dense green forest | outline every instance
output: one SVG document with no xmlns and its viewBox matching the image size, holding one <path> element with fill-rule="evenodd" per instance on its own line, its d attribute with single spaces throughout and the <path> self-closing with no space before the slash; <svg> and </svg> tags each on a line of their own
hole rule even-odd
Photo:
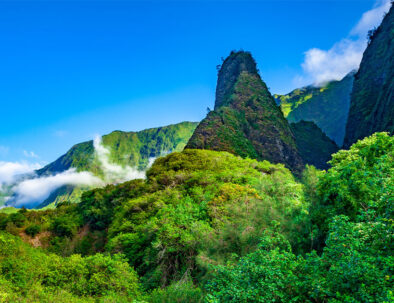
<svg viewBox="0 0 394 303">
<path fill-rule="evenodd" d="M 187 149 L 158 159 L 148 171 L 146 180 L 135 180 L 85 192 L 79 204 L 61 203 L 53 210 L 37 211 L 20 210 L 12 214 L 1 214 L 0 225 L 0 299 L 5 302 L 218 302 L 392 302 L 393 246 L 393 202 L 394 138 L 385 133 L 377 133 L 355 144 L 348 150 L 342 150 L 333 155 L 332 166 L 326 173 L 308 165 L 300 179 L 295 179 L 289 170 L 282 165 L 241 158 L 225 152 Z"/>
</svg>

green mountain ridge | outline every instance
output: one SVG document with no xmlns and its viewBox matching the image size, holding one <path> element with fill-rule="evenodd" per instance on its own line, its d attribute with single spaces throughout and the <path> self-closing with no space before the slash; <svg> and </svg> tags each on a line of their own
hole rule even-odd
<svg viewBox="0 0 394 303">
<path fill-rule="evenodd" d="M 183 150 L 197 125 L 197 122 L 182 122 L 180 123 L 156 128 L 152 128 L 136 132 L 132 132 L 114 131 L 107 135 L 102 136 L 102 145 L 110 151 L 109 160 L 113 163 L 123 167 L 127 166 L 136 168 L 141 171 L 146 169 L 150 159 L 165 155 L 170 152 Z M 71 168 L 75 168 L 78 172 L 85 171 L 90 172 L 99 177 L 104 177 L 105 173 L 102 169 L 100 164 L 96 156 L 92 140 L 74 145 L 68 152 L 53 162 L 38 170 L 36 172 L 39 177 L 51 176 L 66 171 Z M 76 203 L 80 201 L 81 194 L 90 187 L 73 186 L 71 185 L 65 185 L 58 188 L 50 194 L 50 196 L 36 206 L 36 208 L 53 207 L 58 203 L 67 201 Z M 6 204 L 12 206 L 12 199 Z"/>
<path fill-rule="evenodd" d="M 369 43 L 363 55 L 359 70 L 356 75 L 351 96 L 351 100 L 349 114 L 346 127 L 346 133 L 343 147 L 348 148 L 358 140 L 379 131 L 383 131 L 394 132 L 394 9 L 392 5 L 390 10 L 384 18 L 380 26 L 370 33 L 370 38 Z"/>
<path fill-rule="evenodd" d="M 141 131 L 135 132 L 114 131 L 107 135 L 102 136 L 102 144 L 106 147 L 110 149 L 110 157 L 111 162 L 121 165 L 126 165 L 137 168 L 141 170 L 145 169 L 149 161 L 149 158 L 154 158 L 169 152 L 182 150 L 198 123 L 196 122 L 181 122 L 181 123 L 155 128 L 146 129 Z M 90 171 L 97 175 L 101 173 L 95 159 L 93 140 L 74 145 L 68 152 L 50 164 L 37 171 L 38 176 L 62 172 L 70 168 L 75 168 L 79 171 Z"/>
<path fill-rule="evenodd" d="M 294 90 L 288 94 L 284 95 L 274 95 L 276 101 L 280 106 L 283 113 L 290 123 L 302 121 L 312 121 L 330 138 L 335 141 L 338 146 L 342 146 L 350 103 L 350 97 L 355 73 L 354 71 L 346 75 L 341 81 L 330 81 L 321 87 L 309 86 Z"/>
</svg>

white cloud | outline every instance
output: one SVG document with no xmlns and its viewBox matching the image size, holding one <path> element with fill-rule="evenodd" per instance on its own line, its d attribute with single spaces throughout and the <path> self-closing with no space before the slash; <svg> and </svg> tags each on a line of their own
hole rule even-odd
<svg viewBox="0 0 394 303">
<path fill-rule="evenodd" d="M 0 161 L 0 185 L 4 184 L 8 184 L 13 182 L 16 180 L 17 176 L 23 174 L 30 173 L 37 169 L 41 168 L 41 165 L 37 163 L 19 162 L 8 162 Z"/>
<path fill-rule="evenodd" d="M 109 158 L 110 150 L 103 146 L 101 136 L 96 136 L 94 140 L 94 147 L 97 158 L 100 163 L 100 167 L 104 173 L 106 183 L 118 183 L 123 182 L 129 180 L 141 178 L 145 178 L 145 171 L 140 171 L 135 168 L 128 166 L 121 166 L 110 162 Z"/>
<path fill-rule="evenodd" d="M 16 195 L 15 200 L 15 207 L 34 203 L 41 202 L 49 196 L 51 192 L 64 185 L 97 186 L 101 186 L 105 184 L 102 180 L 88 172 L 76 172 L 75 169 L 70 169 L 66 171 L 52 176 L 48 176 L 24 180 L 13 187 L 13 190 Z"/>
<path fill-rule="evenodd" d="M 24 150 L 23 153 L 25 157 L 32 158 L 39 158 L 39 156 L 32 151 L 28 151 Z"/>
<path fill-rule="evenodd" d="M 331 80 L 340 80 L 352 70 L 358 69 L 365 48 L 367 43 L 364 39 L 359 39 L 355 41 L 348 39 L 343 39 L 327 51 L 316 48 L 308 50 L 305 54 L 305 59 L 302 65 L 303 70 L 312 80 L 314 84 L 319 85 Z"/>
<path fill-rule="evenodd" d="M 293 81 L 298 84 L 302 83 L 304 84 L 312 82 L 317 86 L 331 80 L 340 80 L 352 70 L 358 69 L 364 51 L 367 45 L 367 32 L 380 24 L 385 12 L 389 10 L 391 5 L 389 0 L 384 0 L 376 3 L 374 8 L 364 13 L 359 21 L 351 31 L 348 38 L 345 38 L 334 44 L 329 50 L 324 50 L 317 48 L 313 48 L 305 52 L 305 57 L 302 66 L 304 72 L 304 76 L 297 76 Z"/>
<path fill-rule="evenodd" d="M 390 0 L 386 0 L 382 1 L 375 2 L 375 8 L 372 9 L 364 13 L 359 21 L 356 25 L 352 30 L 350 34 L 352 35 L 363 36 L 365 37 L 367 35 L 368 31 L 379 25 L 385 13 L 389 11 L 391 5 Z"/>
<path fill-rule="evenodd" d="M 43 201 L 55 190 L 64 185 L 98 187 L 113 183 L 119 183 L 138 178 L 145 178 L 145 171 L 140 171 L 135 168 L 128 166 L 121 166 L 113 163 L 109 160 L 110 152 L 102 143 L 101 137 L 97 136 L 94 140 L 95 155 L 99 163 L 100 168 L 104 174 L 103 180 L 88 171 L 78 172 L 73 168 L 55 175 L 38 177 L 36 176 L 26 179 L 17 181 L 12 177 L 18 173 L 30 172 L 41 167 L 37 165 L 31 166 L 27 164 L 17 163 L 6 163 L 2 166 L 0 161 L 0 187 L 3 179 L 5 184 L 15 182 L 12 186 L 12 191 L 14 194 L 10 200 L 12 205 L 17 207 L 26 206 L 33 206 Z M 148 167 L 150 167 L 155 159 L 150 157 Z"/>
</svg>

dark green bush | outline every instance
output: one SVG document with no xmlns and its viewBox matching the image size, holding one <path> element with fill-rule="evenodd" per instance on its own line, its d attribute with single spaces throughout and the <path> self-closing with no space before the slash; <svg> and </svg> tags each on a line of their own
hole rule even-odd
<svg viewBox="0 0 394 303">
<path fill-rule="evenodd" d="M 41 227 L 40 226 L 36 224 L 31 224 L 33 225 L 29 225 L 25 230 L 25 233 L 30 236 L 33 237 L 34 237 L 41 231 Z"/>
<path fill-rule="evenodd" d="M 26 218 L 23 212 L 24 211 L 20 211 L 16 213 L 14 213 L 9 215 L 9 221 L 13 222 L 15 225 L 15 226 L 19 228 L 23 226 L 26 220 Z"/>
<path fill-rule="evenodd" d="M 71 238 L 75 233 L 77 229 L 77 226 L 75 222 L 71 219 L 67 217 L 59 217 L 55 218 L 50 227 L 51 231 L 56 235 L 60 237 L 67 237 Z"/>
</svg>

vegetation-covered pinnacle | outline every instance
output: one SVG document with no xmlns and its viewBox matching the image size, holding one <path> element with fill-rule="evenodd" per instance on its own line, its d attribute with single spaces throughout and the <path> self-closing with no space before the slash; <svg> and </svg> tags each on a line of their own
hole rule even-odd
<svg viewBox="0 0 394 303">
<path fill-rule="evenodd" d="M 255 60 L 249 52 L 240 51 L 236 52 L 232 51 L 230 55 L 224 60 L 218 73 L 218 77 L 216 91 L 215 109 L 217 109 L 223 105 L 227 104 L 228 98 L 233 92 L 234 86 L 239 76 L 242 72 L 246 72 L 253 75 L 257 75 L 258 73 Z"/>
<path fill-rule="evenodd" d="M 219 73 L 215 108 L 199 125 L 186 146 L 188 148 L 207 149 L 221 151 L 227 151 L 240 156 L 269 161 L 275 163 L 282 163 L 292 170 L 298 172 L 302 170 L 303 162 L 297 151 L 296 143 L 288 123 L 277 106 L 265 83 L 261 79 L 257 71 L 256 64 L 250 53 L 244 52 L 232 52 L 229 57 L 225 60 Z"/>
</svg>

